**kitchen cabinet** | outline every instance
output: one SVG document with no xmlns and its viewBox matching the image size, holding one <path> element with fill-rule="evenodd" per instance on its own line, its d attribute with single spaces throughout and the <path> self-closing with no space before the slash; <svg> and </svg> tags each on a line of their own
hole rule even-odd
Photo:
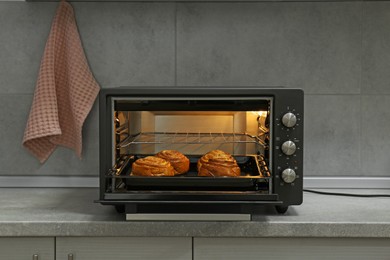
<svg viewBox="0 0 390 260">
<path fill-rule="evenodd" d="M 264 259 L 270 260 L 275 259 L 279 259 L 300 260 L 305 259 L 328 260 L 338 259 L 343 260 L 365 260 L 369 259 L 374 260 L 388 260 L 390 255 L 390 239 L 368 238 L 370 239 L 360 238 L 194 238 L 194 260 L 212 259 L 215 260 L 221 259 L 225 260 Z"/>
<path fill-rule="evenodd" d="M 2 237 L 0 240 L 0 260 L 55 260 L 55 238 L 53 237 L 48 238 L 34 237 Z"/>
<path fill-rule="evenodd" d="M 56 260 L 66 260 L 70 259 L 75 260 L 106 260 L 110 259 L 121 260 L 139 259 L 146 260 L 150 260 L 154 259 L 159 260 L 188 260 L 192 259 L 192 237 L 104 237 L 57 237 L 56 242 Z"/>
<path fill-rule="evenodd" d="M 140 259 L 145 260 L 191 260 L 217 260 L 274 259 L 300 260 L 305 259 L 328 260 L 334 259 L 349 260 L 364 260 L 368 259 L 377 260 L 388 260 L 390 253 L 390 238 L 384 238 L 212 238 L 172 237 L 54 237 L 49 238 L 27 237 L 9 237 L 0 239 L 0 260 L 92 260 L 105 260 L 109 259 L 122 260 Z"/>
</svg>

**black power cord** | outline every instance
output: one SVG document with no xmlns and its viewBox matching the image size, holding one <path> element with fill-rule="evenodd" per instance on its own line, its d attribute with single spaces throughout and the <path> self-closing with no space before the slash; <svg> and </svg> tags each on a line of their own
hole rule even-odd
<svg viewBox="0 0 390 260">
<path fill-rule="evenodd" d="M 329 192 L 320 191 L 307 189 L 303 189 L 304 192 L 315 193 L 315 194 L 328 195 L 340 196 L 357 197 L 390 197 L 390 194 L 359 194 L 347 193 Z"/>
</svg>

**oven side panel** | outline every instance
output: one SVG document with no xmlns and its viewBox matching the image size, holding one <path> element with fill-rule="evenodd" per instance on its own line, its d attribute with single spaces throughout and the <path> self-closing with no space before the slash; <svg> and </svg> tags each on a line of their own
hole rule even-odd
<svg viewBox="0 0 390 260">
<path fill-rule="evenodd" d="M 111 123 L 111 100 L 107 90 L 101 90 L 99 97 L 99 167 L 100 175 L 99 173 L 100 179 L 100 194 L 99 199 L 102 200 L 104 199 L 104 195 L 106 188 L 106 181 L 107 181 L 105 177 L 108 171 L 112 165 L 110 165 L 111 161 L 112 137 L 111 139 L 112 134 Z"/>
</svg>

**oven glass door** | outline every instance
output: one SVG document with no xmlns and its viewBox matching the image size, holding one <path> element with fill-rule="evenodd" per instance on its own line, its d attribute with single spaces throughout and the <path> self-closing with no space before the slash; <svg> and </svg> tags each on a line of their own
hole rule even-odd
<svg viewBox="0 0 390 260">
<path fill-rule="evenodd" d="M 106 199 L 147 200 L 166 200 L 172 199 L 206 201 L 215 200 L 225 200 L 234 201 L 277 200 L 276 195 L 272 194 L 272 175 L 270 171 L 272 164 L 270 147 L 272 147 L 272 97 L 257 98 L 249 97 L 216 99 L 212 98 L 118 98 L 112 97 L 112 104 L 112 168 L 106 173 Z M 134 162 L 141 158 L 156 154 L 163 150 L 177 150 L 189 158 L 190 167 L 187 172 L 179 176 L 163 177 L 136 176 L 132 174 L 132 166 Z M 204 177 L 198 176 L 197 167 L 198 161 L 205 153 L 216 149 L 221 150 L 232 155 L 240 168 L 241 175 L 237 177 Z"/>
</svg>

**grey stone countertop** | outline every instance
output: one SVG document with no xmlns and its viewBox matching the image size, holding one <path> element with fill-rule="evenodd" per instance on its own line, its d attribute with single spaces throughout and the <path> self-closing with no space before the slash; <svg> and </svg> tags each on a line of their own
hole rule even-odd
<svg viewBox="0 0 390 260">
<path fill-rule="evenodd" d="M 304 192 L 304 203 L 299 206 L 291 206 L 285 215 L 278 215 L 272 208 L 265 208 L 263 212 L 253 216 L 251 221 L 233 221 L 229 222 L 207 221 L 198 222 L 174 221 L 125 221 L 123 214 L 118 214 L 112 206 L 104 206 L 93 202 L 98 196 L 98 189 L 94 188 L 1 188 L 0 193 L 0 236 L 182 236 L 205 237 L 374 237 L 379 238 L 390 237 L 390 198 L 362 198 L 321 195 Z M 390 190 L 333 190 L 339 192 L 390 194 Z"/>
</svg>

